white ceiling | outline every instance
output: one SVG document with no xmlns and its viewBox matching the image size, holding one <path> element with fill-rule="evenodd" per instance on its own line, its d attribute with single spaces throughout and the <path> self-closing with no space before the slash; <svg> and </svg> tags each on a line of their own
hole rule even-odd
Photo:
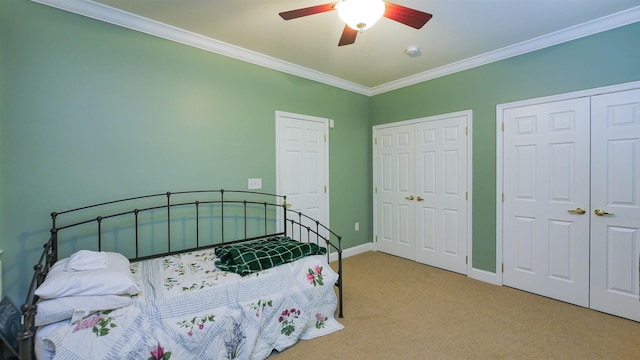
<svg viewBox="0 0 640 360">
<path fill-rule="evenodd" d="M 337 47 L 344 25 L 334 11 L 286 21 L 279 17 L 279 12 L 326 3 L 322 0 L 101 0 L 33 0 L 39 2 L 211 51 L 369 95 L 379 93 L 559 43 L 631 23 L 640 21 L 640 0 L 394 0 L 398 4 L 433 14 L 433 18 L 421 29 L 417 30 L 385 18 L 380 19 L 373 27 L 358 35 L 355 44 Z M 407 46 L 420 46 L 422 53 L 421 57 L 411 58 L 404 53 Z"/>
</svg>

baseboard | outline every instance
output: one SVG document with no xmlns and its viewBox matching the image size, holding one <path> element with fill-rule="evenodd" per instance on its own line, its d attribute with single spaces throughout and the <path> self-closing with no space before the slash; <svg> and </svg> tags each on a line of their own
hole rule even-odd
<svg viewBox="0 0 640 360">
<path fill-rule="evenodd" d="M 495 273 L 475 268 L 472 268 L 468 275 L 471 278 L 496 285 L 502 285 L 501 280 L 497 273 Z"/>
<path fill-rule="evenodd" d="M 342 252 L 342 257 L 343 259 L 348 257 L 353 256 L 370 251 L 374 251 L 373 242 L 369 242 L 361 245 L 359 245 L 345 249 Z M 330 261 L 337 261 L 337 253 L 334 252 L 330 254 Z"/>
</svg>

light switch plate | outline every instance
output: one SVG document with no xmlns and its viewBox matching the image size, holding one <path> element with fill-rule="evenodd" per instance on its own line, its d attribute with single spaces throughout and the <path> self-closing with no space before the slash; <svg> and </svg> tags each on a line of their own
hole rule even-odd
<svg viewBox="0 0 640 360">
<path fill-rule="evenodd" d="M 253 190 L 262 188 L 262 179 L 260 178 L 251 178 L 249 179 L 248 180 L 248 189 Z"/>
</svg>

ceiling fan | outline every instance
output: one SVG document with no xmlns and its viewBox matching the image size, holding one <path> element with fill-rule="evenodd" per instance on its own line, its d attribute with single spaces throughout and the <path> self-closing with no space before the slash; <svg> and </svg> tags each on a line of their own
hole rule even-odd
<svg viewBox="0 0 640 360">
<path fill-rule="evenodd" d="M 357 33 L 369 28 L 381 17 L 385 17 L 416 29 L 420 29 L 432 18 L 432 14 L 409 8 L 396 4 L 381 0 L 343 0 L 341 1 L 281 12 L 278 14 L 285 20 L 290 20 L 298 18 L 330 11 L 337 10 L 340 17 L 346 24 L 340 39 L 338 46 L 353 44 L 355 41 Z"/>
</svg>

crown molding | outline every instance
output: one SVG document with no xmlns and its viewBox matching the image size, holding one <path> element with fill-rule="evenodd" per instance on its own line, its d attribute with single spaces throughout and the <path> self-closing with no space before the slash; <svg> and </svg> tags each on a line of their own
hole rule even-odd
<svg viewBox="0 0 640 360">
<path fill-rule="evenodd" d="M 77 14 L 173 41 L 214 53 L 311 80 L 360 94 L 370 96 L 370 88 L 333 76 L 243 48 L 153 20 L 130 13 L 99 3 L 89 0 L 32 0 L 32 1 Z"/>
<path fill-rule="evenodd" d="M 367 96 L 373 96 L 447 75 L 534 51 L 640 21 L 640 6 L 632 8 L 582 24 L 558 31 L 500 49 L 462 60 L 431 70 L 373 87 L 368 87 L 272 57 L 207 37 L 98 3 L 90 0 L 30 0 L 32 1 L 84 16 L 180 43 L 214 53 L 311 80 Z"/>
<path fill-rule="evenodd" d="M 371 95 L 376 95 L 440 77 L 462 71 L 542 49 L 626 25 L 640 21 L 640 5 L 617 13 L 564 29 L 493 51 L 459 61 L 437 68 L 371 88 Z"/>
</svg>

